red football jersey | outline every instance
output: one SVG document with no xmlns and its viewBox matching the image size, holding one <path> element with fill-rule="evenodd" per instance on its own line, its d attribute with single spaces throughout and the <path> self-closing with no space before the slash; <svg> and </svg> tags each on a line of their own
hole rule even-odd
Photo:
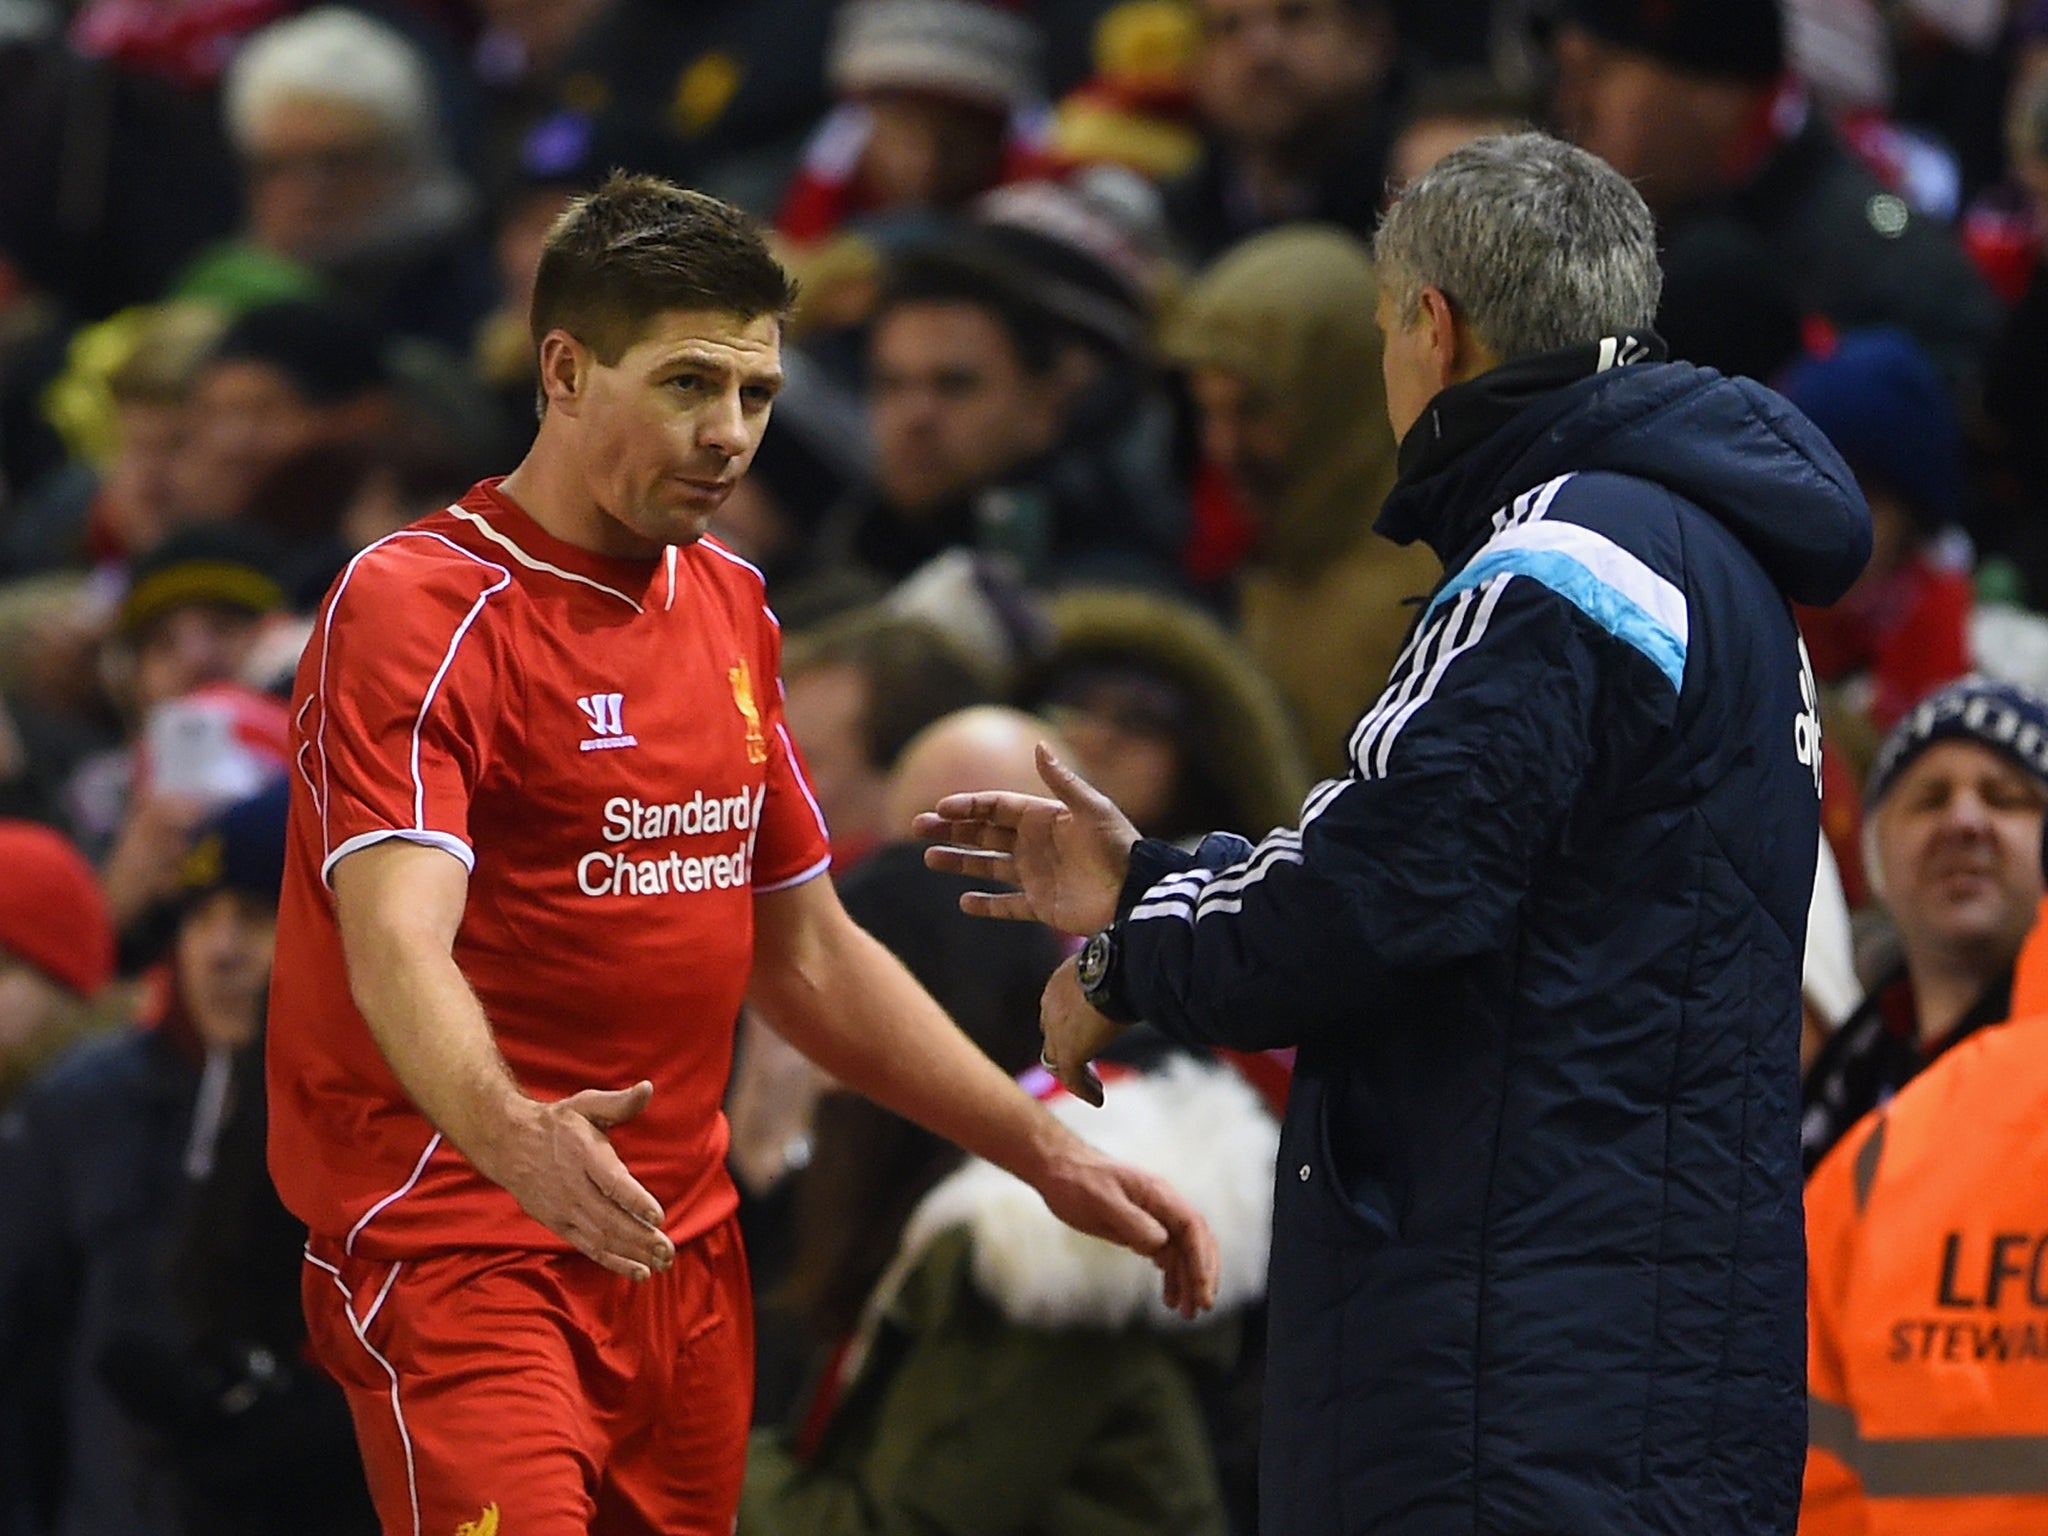
<svg viewBox="0 0 2048 1536">
<path fill-rule="evenodd" d="M 470 868 L 467 903 L 454 952 L 520 1085 L 541 1100 L 653 1081 L 651 1107 L 610 1134 L 626 1166 L 665 1206 L 669 1235 L 683 1243 L 726 1217 L 737 1201 L 724 1167 L 728 1133 L 721 1109 L 737 1016 L 752 962 L 752 896 L 821 875 L 830 861 L 826 829 L 781 716 L 779 636 L 758 572 L 708 539 L 646 563 L 602 557 L 552 538 L 486 481 L 453 507 L 382 540 L 354 558 L 327 597 L 296 677 L 291 821 L 268 1031 L 270 1169 L 283 1200 L 311 1229 L 368 1258 L 399 1258 L 451 1247 L 565 1248 L 442 1139 L 401 1089 L 351 1001 L 328 878 L 337 860 L 391 836 L 439 847 Z"/>
</svg>

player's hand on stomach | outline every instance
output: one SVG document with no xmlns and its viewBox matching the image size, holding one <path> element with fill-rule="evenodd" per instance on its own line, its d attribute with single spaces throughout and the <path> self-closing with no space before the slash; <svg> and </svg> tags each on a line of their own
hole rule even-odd
<svg viewBox="0 0 2048 1536">
<path fill-rule="evenodd" d="M 632 1176 L 603 1133 L 642 1112 L 652 1098 L 652 1083 L 643 1081 L 626 1090 L 587 1089 L 551 1104 L 532 1101 L 500 1143 L 489 1174 L 511 1193 L 528 1214 L 590 1258 L 614 1272 L 639 1281 L 672 1266 L 675 1249 L 661 1229 L 664 1213 L 656 1199 Z"/>
<path fill-rule="evenodd" d="M 961 910 L 977 916 L 1036 921 L 1069 933 L 1090 933 L 1111 923 L 1138 831 L 1112 801 L 1057 759 L 1042 742 L 1037 749 L 1038 773 L 1057 798 L 993 791 L 951 795 L 913 822 L 916 834 L 941 845 L 926 850 L 925 863 L 936 870 L 1007 883 L 1021 889 L 1002 893 L 971 893 L 961 896 Z"/>
</svg>

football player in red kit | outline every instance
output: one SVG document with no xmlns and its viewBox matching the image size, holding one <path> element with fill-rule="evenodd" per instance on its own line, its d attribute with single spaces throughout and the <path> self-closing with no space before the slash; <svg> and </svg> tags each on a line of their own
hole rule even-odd
<svg viewBox="0 0 2048 1536">
<path fill-rule="evenodd" d="M 347 1390 L 384 1530 L 395 1535 L 730 1532 L 752 1393 L 752 1324 L 720 1106 L 743 999 L 836 1077 L 1026 1179 L 1072 1225 L 1154 1256 L 1170 1302 L 1191 1315 L 1214 1294 L 1214 1242 L 1190 1207 L 1161 1180 L 1109 1161 L 1064 1131 L 969 1043 L 894 960 L 846 917 L 827 878 L 828 836 L 781 715 L 778 632 L 759 573 L 705 534 L 768 426 L 790 286 L 749 219 L 718 201 L 648 178 L 616 176 L 559 221 L 542 256 L 532 317 L 545 405 L 535 445 L 513 473 L 361 552 L 329 592 L 296 679 L 292 824 L 269 1033 L 270 1165 L 283 1199 L 310 1227 L 304 1295 L 315 1351 Z"/>
</svg>

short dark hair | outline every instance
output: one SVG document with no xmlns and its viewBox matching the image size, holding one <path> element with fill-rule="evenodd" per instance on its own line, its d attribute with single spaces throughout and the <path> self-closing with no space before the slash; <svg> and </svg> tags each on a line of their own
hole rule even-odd
<svg viewBox="0 0 2048 1536">
<path fill-rule="evenodd" d="M 861 746 L 869 769 L 888 770 L 912 738 L 929 724 L 960 709 L 994 701 L 1000 691 L 956 642 L 932 625 L 873 605 L 837 616 L 806 633 L 791 636 L 784 658 L 784 677 L 791 680 L 805 671 L 826 666 L 845 666 L 861 674 L 867 681 L 867 700 L 860 725 Z"/>
<path fill-rule="evenodd" d="M 221 331 L 206 357 L 206 366 L 240 362 L 265 366 L 283 377 L 304 404 L 323 406 L 351 402 L 390 386 L 392 379 L 386 334 L 373 316 L 349 304 L 320 299 L 281 299 L 245 310 Z"/>
<path fill-rule="evenodd" d="M 611 366 L 637 341 L 657 315 L 671 310 L 711 310 L 751 320 L 763 315 L 785 316 L 795 303 L 795 285 L 769 249 L 760 226 L 746 213 L 713 197 L 649 176 L 614 171 L 597 190 L 572 202 L 549 231 L 537 272 L 529 324 L 536 352 L 549 331 L 562 329 L 591 349 L 601 363 Z"/>
<path fill-rule="evenodd" d="M 1005 269 L 995 258 L 961 249 L 930 247 L 905 253 L 889 265 L 870 325 L 871 332 L 895 309 L 917 305 L 960 305 L 984 310 L 1002 329 L 1024 371 L 1038 377 L 1048 373 L 1056 364 L 1065 327 L 1029 296 L 1023 275 Z"/>
</svg>

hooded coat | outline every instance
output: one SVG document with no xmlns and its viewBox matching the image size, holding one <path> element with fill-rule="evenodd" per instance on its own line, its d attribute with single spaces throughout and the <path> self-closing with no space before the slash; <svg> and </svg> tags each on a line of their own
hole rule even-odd
<svg viewBox="0 0 2048 1536">
<path fill-rule="evenodd" d="M 1446 571 L 1383 695 L 1353 731 L 1351 772 L 1310 792 L 1299 826 L 1262 842 L 1213 836 L 1193 857 L 1141 841 L 1121 897 L 1114 985 L 1124 1006 L 1183 1040 L 1299 1049 L 1278 1161 L 1261 1493 L 1263 1536 L 1535 1536 L 1792 1536 L 1805 1441 L 1803 1240 L 1798 1136 L 1801 949 L 1818 839 L 1819 719 L 1788 602 L 1828 603 L 1847 589 L 1869 556 L 1869 516 L 1847 468 L 1811 424 L 1762 386 L 1675 363 L 1598 368 L 1630 350 L 1620 338 L 1568 369 L 1534 359 L 1441 394 L 1425 413 L 1379 527 L 1435 549 Z"/>
<path fill-rule="evenodd" d="M 1194 726 L 1207 772 L 1223 796 L 1233 824 L 1260 830 L 1287 823 L 1311 780 L 1293 722 L 1271 681 L 1207 613 L 1169 595 L 1131 588 L 1071 588 L 1051 594 L 1043 605 L 1052 630 L 1051 644 L 1019 691 L 1028 708 L 1042 709 L 1045 692 L 1069 669 L 1098 665 L 1124 665 L 1156 671 L 1178 682 L 1194 700 Z"/>
<path fill-rule="evenodd" d="M 756 1434 L 750 1452 L 738 1528 L 742 1536 L 1068 1536 L 1224 1536 L 1225 1510 L 1203 1410 L 1201 1380 L 1227 1371 L 1237 1343 L 1234 1316 L 1259 1299 L 1272 1209 L 1262 1164 L 1276 1146 L 1275 1124 L 1251 1088 L 1229 1068 L 1177 1056 L 1157 1071 L 1108 1078 L 1100 1111 L 1055 1092 L 1050 1111 L 1108 1154 L 1176 1179 L 1217 1234 L 1221 1267 L 1215 1317 L 1190 1326 L 1162 1305 L 1157 1271 L 1144 1258 L 1062 1226 L 1030 1187 L 982 1160 L 970 1160 L 926 1195 L 906 1225 L 893 1261 L 869 1301 L 864 1323 L 801 1435 Z"/>
<path fill-rule="evenodd" d="M 1211 366 L 1248 384 L 1257 409 L 1289 424 L 1285 478 L 1268 503 L 1252 509 L 1258 537 L 1239 585 L 1239 633 L 1248 651 L 1274 681 L 1296 717 L 1313 768 L 1327 773 L 1342 767 L 1344 730 L 1385 682 L 1413 612 L 1407 603 L 1427 592 L 1439 570 L 1426 544 L 1402 548 L 1374 532 L 1373 522 L 1395 478 L 1396 449 L 1387 415 L 1373 267 L 1363 245 L 1340 229 L 1310 226 L 1280 229 L 1248 240 L 1201 275 L 1169 329 L 1165 347 L 1184 366 Z"/>
</svg>

